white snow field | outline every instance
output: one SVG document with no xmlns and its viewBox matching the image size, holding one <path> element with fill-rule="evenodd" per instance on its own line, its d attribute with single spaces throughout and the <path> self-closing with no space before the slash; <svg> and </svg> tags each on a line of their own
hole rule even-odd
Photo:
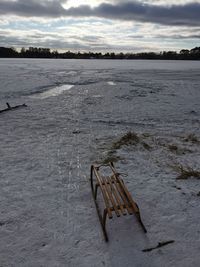
<svg viewBox="0 0 200 267">
<path fill-rule="evenodd" d="M 174 168 L 180 164 L 185 168 L 190 167 L 196 172 L 200 171 L 200 62 L 184 61 L 151 61 L 61 60 L 15 59 L 0 59 L 0 109 L 6 108 L 6 101 L 12 106 L 25 103 L 29 106 L 0 114 L 0 267 L 163 267 L 191 267 L 200 265 L 200 177 L 190 177 L 180 180 L 175 179 L 180 175 Z M 110 241 L 105 243 L 100 226 L 90 188 L 89 177 L 91 163 L 106 161 L 114 158 L 117 170 L 127 174 L 123 178 L 131 194 L 140 207 L 142 218 L 148 232 L 145 235 L 134 216 L 127 216 L 106 221 Z M 113 145 L 130 130 L 139 136 L 139 142 L 132 145 L 117 148 Z M 176 242 L 150 252 L 142 252 L 143 249 L 155 246 L 160 242 L 172 240 Z M 103 203 L 99 193 L 98 200 Z"/>
</svg>

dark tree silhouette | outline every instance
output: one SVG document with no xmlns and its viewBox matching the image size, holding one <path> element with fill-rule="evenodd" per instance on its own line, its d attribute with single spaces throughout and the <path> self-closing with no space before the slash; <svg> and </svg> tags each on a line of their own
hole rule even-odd
<svg viewBox="0 0 200 267">
<path fill-rule="evenodd" d="M 56 50 L 51 51 L 49 48 L 32 47 L 26 48 L 22 47 L 20 52 L 18 52 L 13 48 L 0 47 L 0 57 L 11 57 L 16 58 L 14 57 L 29 58 L 51 58 L 58 59 L 56 58 L 71 59 L 127 59 L 129 60 L 134 59 L 151 59 L 174 60 L 200 60 L 200 47 L 196 47 L 190 50 L 186 49 L 182 49 L 178 54 L 176 51 L 165 51 L 158 53 L 153 52 L 131 53 L 122 53 L 107 52 L 103 54 L 99 52 L 98 53 L 92 52 L 87 52 L 81 53 L 80 51 L 76 53 L 69 51 L 62 53 L 60 53 Z"/>
<path fill-rule="evenodd" d="M 10 48 L 0 47 L 0 57 L 4 57 L 8 58 L 17 57 L 19 56 L 18 52 L 14 49 L 16 48 Z"/>
</svg>

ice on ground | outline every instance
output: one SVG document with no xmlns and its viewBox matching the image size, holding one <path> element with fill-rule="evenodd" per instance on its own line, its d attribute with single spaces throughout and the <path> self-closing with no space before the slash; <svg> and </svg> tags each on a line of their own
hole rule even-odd
<svg viewBox="0 0 200 267">
<path fill-rule="evenodd" d="M 78 73 L 75 71 L 70 71 L 65 74 L 67 75 L 76 75 Z"/>
<path fill-rule="evenodd" d="M 59 86 L 58 86 L 54 88 L 48 90 L 44 92 L 40 93 L 33 94 L 31 97 L 34 98 L 44 99 L 46 98 L 58 96 L 58 95 L 64 93 L 62 92 L 70 90 L 73 86 L 74 85 L 65 85 L 67 84 Z"/>
<path fill-rule="evenodd" d="M 93 98 L 102 98 L 104 96 L 100 95 L 93 95 Z"/>
<path fill-rule="evenodd" d="M 112 86 L 116 85 L 117 84 L 112 81 L 108 81 L 107 83 Z"/>
</svg>

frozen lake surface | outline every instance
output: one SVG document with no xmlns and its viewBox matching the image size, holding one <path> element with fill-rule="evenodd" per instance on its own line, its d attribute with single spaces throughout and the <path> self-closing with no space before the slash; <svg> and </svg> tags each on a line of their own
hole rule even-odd
<svg viewBox="0 0 200 267">
<path fill-rule="evenodd" d="M 102 266 L 111 267 L 157 267 L 164 266 L 191 267 L 199 265 L 200 259 L 200 180 L 193 178 L 185 180 L 177 180 L 178 173 L 174 170 L 175 166 L 189 167 L 200 171 L 200 62 L 186 61 L 163 61 L 61 60 L 15 59 L 0 59 L 0 109 L 6 108 L 6 101 L 12 106 L 25 103 L 28 107 L 0 114 L 0 266 L 5 267 L 15 266 L 26 267 L 61 267 L 98 267 Z M 142 217 L 148 233 L 144 234 L 132 215 L 106 222 L 110 243 L 104 242 L 91 192 L 89 181 L 91 163 L 107 161 L 110 157 L 116 160 L 116 166 L 119 171 L 127 174 L 124 180 L 133 197 L 140 207 Z M 114 150 L 112 144 L 129 131 L 135 132 L 141 140 L 137 144 Z M 174 239 L 174 243 L 148 253 L 141 252 L 146 248 L 155 246 L 160 242 Z"/>
</svg>

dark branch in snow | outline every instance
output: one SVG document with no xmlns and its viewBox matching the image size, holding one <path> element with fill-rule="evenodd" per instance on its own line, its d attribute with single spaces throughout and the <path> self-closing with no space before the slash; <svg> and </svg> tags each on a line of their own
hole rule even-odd
<svg viewBox="0 0 200 267">
<path fill-rule="evenodd" d="M 150 252 L 151 251 L 159 248 L 167 245 L 176 242 L 174 240 L 170 240 L 170 241 L 159 242 L 157 246 L 155 247 L 144 249 L 141 251 L 146 252 Z"/>
<path fill-rule="evenodd" d="M 28 107 L 27 106 L 26 104 L 19 105 L 12 107 L 11 107 L 9 103 L 5 103 L 7 104 L 7 108 L 2 110 L 0 110 L 0 114 L 1 113 L 8 111 L 13 110 L 24 107 Z"/>
</svg>

